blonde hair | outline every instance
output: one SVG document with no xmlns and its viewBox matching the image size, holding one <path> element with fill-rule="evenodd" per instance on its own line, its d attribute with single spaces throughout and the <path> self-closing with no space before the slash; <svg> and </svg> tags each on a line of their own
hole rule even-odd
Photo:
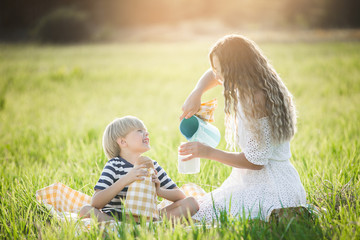
<svg viewBox="0 0 360 240">
<path fill-rule="evenodd" d="M 237 125 L 237 119 L 239 115 L 238 109 L 239 103 L 243 111 L 245 123 L 250 130 L 254 132 L 257 138 L 261 140 L 260 128 L 258 119 L 262 117 L 268 117 L 271 128 L 272 138 L 275 143 L 280 143 L 291 139 L 295 133 L 296 129 L 296 113 L 293 101 L 292 96 L 273 67 L 270 64 L 258 46 L 252 41 L 240 35 L 228 35 L 221 39 L 214 45 L 209 54 L 210 61 L 213 68 L 213 57 L 216 55 L 220 63 L 223 79 L 225 103 L 225 107 L 226 141 L 230 147 L 236 148 L 236 143 L 239 139 Z M 265 102 L 260 100 L 264 98 Z"/>
<path fill-rule="evenodd" d="M 126 117 L 118 118 L 114 119 L 106 128 L 103 135 L 103 146 L 104 152 L 108 159 L 111 159 L 115 157 L 119 157 L 121 151 L 120 147 L 117 142 L 118 139 L 124 137 L 130 132 L 135 129 L 139 128 L 146 129 L 144 123 L 139 119 L 133 116 L 124 116 Z"/>
</svg>

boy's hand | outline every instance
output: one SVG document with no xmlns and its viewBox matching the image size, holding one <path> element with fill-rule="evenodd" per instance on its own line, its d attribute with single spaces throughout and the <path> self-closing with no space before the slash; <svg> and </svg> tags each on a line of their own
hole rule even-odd
<svg viewBox="0 0 360 240">
<path fill-rule="evenodd" d="M 152 161 L 151 158 L 150 158 L 146 156 L 141 156 L 137 159 L 143 162 Z"/>
<path fill-rule="evenodd" d="M 156 190 L 157 193 L 160 188 L 160 182 L 157 176 L 157 172 L 158 171 L 154 170 L 155 172 L 152 176 L 152 182 L 156 183 L 155 184 Z"/>
<path fill-rule="evenodd" d="M 146 168 L 152 168 L 154 167 L 153 162 L 154 161 L 150 160 L 152 159 L 146 156 L 140 156 L 136 161 L 136 165 L 145 165 Z"/>
<path fill-rule="evenodd" d="M 145 179 L 144 176 L 145 176 L 149 173 L 147 172 L 148 171 L 141 169 L 146 167 L 146 165 L 139 165 L 130 170 L 126 175 L 128 183 L 126 184 L 128 185 L 135 181 L 139 180 L 143 180 Z"/>
</svg>

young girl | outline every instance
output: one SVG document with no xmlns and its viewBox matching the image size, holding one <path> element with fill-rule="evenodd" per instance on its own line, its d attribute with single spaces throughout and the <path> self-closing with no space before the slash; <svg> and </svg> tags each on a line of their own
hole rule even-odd
<svg viewBox="0 0 360 240">
<path fill-rule="evenodd" d="M 259 48 L 250 40 L 240 35 L 229 35 L 219 40 L 213 47 L 209 55 L 212 69 L 208 70 L 201 78 L 195 88 L 186 100 L 183 106 L 183 113 L 180 119 L 189 118 L 199 110 L 202 94 L 209 89 L 220 84 L 224 86 L 225 108 L 226 141 L 231 148 L 241 147 L 242 152 L 229 152 L 218 150 L 197 142 L 191 142 L 181 145 L 179 152 L 183 155 L 192 154 L 186 160 L 196 157 L 211 159 L 233 167 L 231 174 L 220 187 L 199 200 L 200 209 L 192 218 L 196 220 L 202 220 L 211 221 L 219 215 L 219 210 L 225 211 L 234 216 L 257 218 L 267 220 L 272 210 L 277 208 L 301 206 L 306 204 L 306 194 L 299 177 L 298 173 L 289 160 L 291 156 L 290 147 L 290 141 L 295 132 L 296 118 L 296 113 L 291 94 Z"/>
<path fill-rule="evenodd" d="M 135 161 L 144 153 L 150 150 L 150 144 L 149 135 L 143 122 L 135 117 L 127 116 L 125 117 L 116 119 L 109 124 L 106 128 L 103 137 L 103 146 L 105 154 L 109 160 L 106 164 L 98 181 L 94 188 L 95 192 L 91 201 L 91 205 L 86 205 L 81 208 L 80 213 L 80 217 L 90 217 L 91 213 L 97 217 L 99 221 L 104 221 L 117 219 L 121 221 L 123 206 L 122 202 L 126 196 L 128 185 L 137 180 L 143 180 L 143 178 L 148 172 L 142 169 L 145 165 L 134 166 Z M 169 218 L 182 217 L 187 217 L 189 212 L 192 216 L 198 209 L 198 205 L 196 201 L 193 197 L 186 197 L 158 163 L 153 161 L 157 176 L 152 179 L 156 185 L 156 191 L 157 195 L 166 199 L 175 202 L 160 211 L 160 215 L 165 215 Z"/>
</svg>

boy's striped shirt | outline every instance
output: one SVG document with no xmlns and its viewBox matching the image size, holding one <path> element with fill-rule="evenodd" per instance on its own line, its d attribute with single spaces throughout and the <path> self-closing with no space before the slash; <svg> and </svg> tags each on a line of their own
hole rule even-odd
<svg viewBox="0 0 360 240">
<path fill-rule="evenodd" d="M 133 168 L 133 164 L 130 163 L 124 159 L 120 157 L 115 157 L 117 158 L 110 159 L 106 164 L 97 183 L 94 188 L 94 190 L 103 190 L 107 188 L 126 175 Z M 102 211 L 106 213 L 112 212 L 117 211 L 115 212 L 121 213 L 123 207 L 121 202 L 126 196 L 127 191 L 129 186 L 127 186 L 122 190 L 107 204 L 103 207 Z M 154 160 L 154 166 L 157 172 L 158 172 L 157 176 L 160 182 L 160 187 L 168 189 L 173 189 L 177 186 L 167 174 L 163 168 Z"/>
</svg>

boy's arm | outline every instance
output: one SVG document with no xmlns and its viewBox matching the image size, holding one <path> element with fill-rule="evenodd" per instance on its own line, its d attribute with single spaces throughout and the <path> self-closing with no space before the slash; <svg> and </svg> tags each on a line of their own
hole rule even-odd
<svg viewBox="0 0 360 240">
<path fill-rule="evenodd" d="M 186 198 L 185 194 L 177 187 L 176 187 L 172 189 L 161 188 L 160 186 L 160 182 L 156 175 L 152 175 L 152 180 L 155 184 L 156 188 L 156 192 L 158 196 L 166 199 L 170 201 L 176 202 L 177 201 Z M 156 173 L 157 175 L 157 172 Z"/>
<path fill-rule="evenodd" d="M 141 165 L 136 167 L 131 170 L 123 177 L 107 188 L 103 190 L 96 190 L 91 200 L 91 206 L 100 209 L 102 208 L 108 203 L 126 186 L 137 180 L 144 180 L 143 176 L 146 176 L 147 172 L 147 171 L 141 169 L 145 165 Z"/>
<path fill-rule="evenodd" d="M 167 175 L 164 169 L 162 169 L 156 162 L 155 167 L 155 174 L 152 175 L 152 180 L 155 184 L 156 188 L 156 194 L 160 197 L 167 199 L 167 200 L 175 202 L 179 200 L 187 198 L 186 197 L 186 196 L 176 185 Z M 161 177 L 161 183 L 159 178 L 157 176 Z M 160 187 L 161 184 L 163 184 L 163 187 Z"/>
<path fill-rule="evenodd" d="M 186 198 L 185 194 L 177 187 L 173 189 L 167 189 L 159 187 L 157 189 L 157 194 L 158 196 L 166 199 L 170 201 L 175 202 L 182 199 Z"/>
<path fill-rule="evenodd" d="M 92 197 L 91 202 L 91 206 L 100 209 L 102 208 L 114 198 L 124 187 L 128 185 L 128 183 L 127 176 L 124 176 L 121 180 L 116 182 L 112 185 L 109 187 L 103 190 L 99 190 L 97 189 Z"/>
</svg>

